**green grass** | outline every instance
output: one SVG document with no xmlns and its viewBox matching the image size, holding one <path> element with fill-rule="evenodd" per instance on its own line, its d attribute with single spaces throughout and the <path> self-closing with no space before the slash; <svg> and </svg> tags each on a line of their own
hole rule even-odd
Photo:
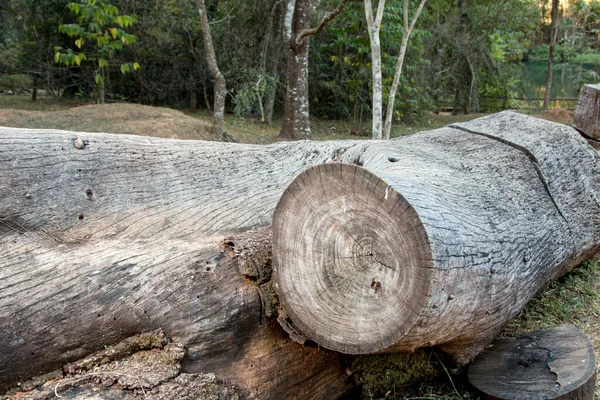
<svg viewBox="0 0 600 400">
<path fill-rule="evenodd" d="M 521 312 L 506 328 L 504 334 L 512 336 L 521 334 L 527 331 L 550 328 L 558 325 L 567 323 L 575 325 L 584 330 L 595 324 L 600 325 L 600 296 L 598 292 L 600 285 L 600 256 L 592 260 L 586 262 L 563 277 L 551 283 L 549 287 L 529 302 Z M 589 334 L 599 338 L 600 332 L 590 331 Z M 600 348 L 600 342 L 595 345 L 597 353 Z"/>
<path fill-rule="evenodd" d="M 256 118 L 249 118 L 237 119 L 231 114 L 225 114 L 225 130 L 242 143 L 266 144 L 276 142 L 281 126 L 281 119 L 276 119 L 272 125 L 266 125 Z M 311 118 L 311 139 L 316 141 L 337 140 L 361 140 L 370 139 L 370 133 L 366 136 L 357 134 L 357 132 L 370 132 L 371 126 L 371 120 L 365 120 L 360 124 L 355 121 L 327 120 Z M 466 121 L 482 116 L 482 114 L 454 115 L 447 113 L 429 114 L 417 124 L 409 124 L 397 123 L 392 126 L 392 138 L 414 133 L 425 130 L 436 129 L 452 123 Z M 194 114 L 187 114 L 193 117 L 200 119 L 209 124 L 212 124 L 212 113 L 207 110 L 200 110 Z"/>
</svg>

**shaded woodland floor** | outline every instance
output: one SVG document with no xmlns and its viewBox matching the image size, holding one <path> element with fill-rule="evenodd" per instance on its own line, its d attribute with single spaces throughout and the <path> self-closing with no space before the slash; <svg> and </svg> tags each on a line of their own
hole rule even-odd
<svg viewBox="0 0 600 400">
<path fill-rule="evenodd" d="M 211 114 L 203 111 L 190 115 L 176 110 L 130 104 L 84 105 L 61 101 L 48 97 L 42 97 L 36 102 L 31 102 L 27 96 L 11 96 L 0 94 L 0 126 L 122 133 L 184 139 L 199 139 L 210 140 Z M 503 336 L 515 336 L 531 330 L 550 328 L 565 323 L 571 323 L 580 328 L 593 342 L 598 358 L 600 351 L 600 256 L 577 268 L 551 285 L 530 302 L 526 308 L 504 329 Z M 460 399 L 477 398 L 464 379 L 464 375 L 454 375 L 444 368 L 446 374 L 439 381 L 422 383 L 419 387 L 406 388 L 398 387 L 391 380 L 386 398 L 395 399 Z M 269 127 L 252 118 L 242 119 L 227 115 L 226 130 L 240 142 L 253 143 L 269 143 L 276 141 L 280 125 L 279 120 Z M 355 122 L 315 119 L 312 123 L 313 140 L 368 139 L 356 133 L 369 130 L 368 121 L 359 124 Z M 452 116 L 447 113 L 427 115 L 419 124 L 411 125 L 396 124 L 392 136 L 396 137 L 482 116 L 478 114 Z M 572 124 L 572 112 L 564 109 L 553 109 L 533 115 L 568 125 Z M 596 384 L 596 397 L 600 399 L 600 384 Z M 363 398 L 374 398 L 366 390 Z"/>
</svg>

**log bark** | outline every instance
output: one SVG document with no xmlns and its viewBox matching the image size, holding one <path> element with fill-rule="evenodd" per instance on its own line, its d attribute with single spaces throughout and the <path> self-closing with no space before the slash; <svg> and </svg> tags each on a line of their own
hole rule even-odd
<svg viewBox="0 0 600 400">
<path fill-rule="evenodd" d="M 469 382 L 483 394 L 483 398 L 492 400 L 523 398 L 534 400 L 551 399 L 591 400 L 595 398 L 595 387 L 596 367 L 594 349 L 589 339 L 578 329 L 571 325 L 562 325 L 556 328 L 531 332 L 517 338 L 502 338 L 495 340 L 490 348 L 479 355 L 470 367 L 468 372 Z"/>
<path fill-rule="evenodd" d="M 479 121 L 383 143 L 368 141 L 282 143 L 267 146 L 176 140 L 110 134 L 0 128 L 0 391 L 41 373 L 52 371 L 134 334 L 159 328 L 188 351 L 182 362 L 183 373 L 211 373 L 238 386 L 250 398 L 336 398 L 354 385 L 347 373 L 345 357 L 308 342 L 303 346 L 289 339 L 274 317 L 301 341 L 301 336 L 285 315 L 276 315 L 274 283 L 270 278 L 270 220 L 284 190 L 303 170 L 322 163 L 324 169 L 369 168 L 371 175 L 392 165 L 405 172 L 388 191 L 388 198 L 403 199 L 414 208 L 434 249 L 427 261 L 444 269 L 415 270 L 430 282 L 405 283 L 407 288 L 429 287 L 429 293 L 409 300 L 427 303 L 418 318 L 409 315 L 404 321 L 419 321 L 410 331 L 411 343 L 386 348 L 398 350 L 441 344 L 443 348 L 460 357 L 460 345 L 481 344 L 481 332 L 487 338 L 525 303 L 542 282 L 559 275 L 598 248 L 598 157 L 571 128 L 510 113 L 504 113 Z M 377 310 L 393 303 L 392 277 L 408 278 L 382 266 L 384 273 L 368 274 L 366 294 L 380 296 L 385 304 L 376 302 Z M 361 245 L 408 248 L 410 242 L 376 242 L 373 237 L 354 236 Z M 357 263 L 377 256 L 379 265 L 393 265 L 388 253 L 370 255 L 355 245 Z M 367 335 L 380 328 L 365 321 L 359 327 Z M 416 253 L 406 259 L 425 254 L 417 236 Z M 394 223 L 378 218 L 381 232 Z M 378 183 L 375 194 L 389 188 Z M 290 299 L 282 285 L 278 294 Z M 409 210 L 398 218 L 415 217 Z M 327 324 L 340 323 L 334 315 Z M 367 232 L 373 224 L 356 230 Z M 308 204 L 315 200 L 302 194 Z M 351 195 L 342 197 L 351 204 Z M 286 248 L 276 243 L 276 251 Z"/>
<path fill-rule="evenodd" d="M 343 163 L 318 165 L 303 172 L 285 191 L 275 211 L 273 222 L 273 253 L 278 293 L 285 312 L 302 334 L 324 347 L 352 355 L 385 351 L 411 351 L 424 346 L 438 346 L 460 363 L 471 361 L 541 288 L 598 251 L 600 243 L 600 158 L 573 129 L 511 112 L 506 112 L 381 144 L 372 144 L 361 154 L 362 167 Z"/>
<path fill-rule="evenodd" d="M 162 328 L 168 336 L 187 347 L 188 354 L 182 363 L 185 373 L 211 372 L 242 387 L 251 397 L 274 398 L 335 398 L 351 386 L 337 353 L 300 345 L 290 340 L 277 323 L 265 316 L 273 297 L 266 277 L 253 272 L 260 258 L 270 259 L 270 232 L 267 227 L 278 199 L 289 182 L 303 169 L 339 156 L 348 161 L 366 144 L 301 142 L 267 146 L 256 146 L 196 141 L 183 141 L 121 135 L 0 128 L 0 392 L 35 375 L 53 370 L 139 332 Z"/>
<path fill-rule="evenodd" d="M 591 139 L 597 143 L 600 139 L 600 84 L 593 85 L 591 84 L 587 84 L 582 87 L 579 95 L 579 99 L 573 116 L 575 128 L 584 134 L 586 138 Z"/>
</svg>

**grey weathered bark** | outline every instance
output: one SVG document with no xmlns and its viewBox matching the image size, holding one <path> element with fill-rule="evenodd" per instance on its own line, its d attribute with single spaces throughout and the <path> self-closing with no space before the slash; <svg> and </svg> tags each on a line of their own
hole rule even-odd
<svg viewBox="0 0 600 400">
<path fill-rule="evenodd" d="M 587 84 L 582 87 L 579 95 L 579 99 L 573 115 L 574 126 L 588 138 L 596 142 L 600 141 L 600 84 Z"/>
<path fill-rule="evenodd" d="M 381 50 L 380 39 L 379 35 L 383 13 L 385 6 L 385 0 L 379 0 L 376 15 L 374 16 L 371 0 L 365 0 L 365 13 L 370 41 L 371 51 L 372 77 L 372 139 L 382 139 L 383 119 L 383 84 L 382 71 Z"/>
<path fill-rule="evenodd" d="M 435 261 L 447 269 L 416 270 L 416 276 L 428 274 L 437 280 L 416 282 L 432 288 L 409 347 L 436 344 L 460 357 L 460 344 L 480 343 L 482 332 L 490 335 L 525 303 L 541 282 L 559 275 L 596 248 L 598 222 L 596 172 L 589 164 L 598 160 L 567 127 L 506 112 L 459 128 L 442 130 L 389 142 L 300 142 L 263 146 L 162 139 L 121 135 L 0 128 L 0 390 L 38 374 L 53 370 L 138 332 L 161 328 L 175 341 L 185 345 L 188 353 L 181 366 L 185 373 L 210 372 L 233 383 L 252 396 L 266 398 L 334 398 L 351 386 L 338 353 L 315 347 L 304 347 L 288 339 L 273 318 L 274 282 L 269 280 L 270 241 L 267 227 L 283 191 L 300 172 L 314 165 L 330 162 L 329 168 L 344 169 L 361 162 L 372 171 L 388 164 L 406 167 L 402 181 L 389 188 L 389 198 L 398 198 L 397 187 L 418 211 L 434 246 Z M 396 295 L 389 285 L 396 272 L 369 274 L 367 289 L 387 301 L 376 306 L 385 310 Z M 534 175 L 535 166 L 519 147 L 529 148 L 547 182 L 549 196 Z M 473 303 L 472 287 L 479 288 L 487 303 Z M 361 243 L 387 246 L 372 239 L 355 236 Z M 373 253 L 384 264 L 393 265 L 387 254 Z M 366 336 L 377 326 L 360 324 Z M 419 156 L 432 162 L 423 168 L 418 167 Z M 558 206 L 569 223 L 557 221 Z M 393 224 L 378 218 L 382 230 Z M 338 198 L 350 204 L 352 195 Z M 298 338 L 293 326 L 283 325 Z M 454 179 L 467 186 L 451 186 Z M 552 264 L 563 257 L 564 265 Z M 432 328 L 440 333 L 432 339 Z M 527 198 L 517 196 L 528 190 Z"/>
<path fill-rule="evenodd" d="M 596 363 L 593 345 L 583 332 L 572 325 L 562 325 L 556 328 L 529 332 L 518 338 L 499 338 L 493 342 L 493 346 L 478 356 L 469 368 L 468 374 L 470 383 L 483 394 L 483 399 L 506 400 L 518 398 L 526 398 L 532 400 L 554 399 L 561 400 L 593 400 L 595 396 Z"/>
<path fill-rule="evenodd" d="M 319 4 L 321 0 L 287 0 L 283 26 L 284 39 L 287 48 L 286 87 L 283 122 L 279 135 L 279 139 L 310 139 L 308 80 L 309 37 L 318 33 L 325 27 L 327 23 L 341 12 L 349 0 L 342 0 L 334 10 L 326 14 L 315 28 L 310 28 L 311 15 Z"/>
<path fill-rule="evenodd" d="M 197 0 L 197 3 L 206 54 L 208 68 L 214 81 L 214 85 L 213 132 L 217 137 L 221 138 L 224 134 L 224 124 L 225 104 L 227 91 L 226 86 L 226 82 L 224 77 L 219 69 L 214 48 L 207 14 L 204 0 Z"/>
<path fill-rule="evenodd" d="M 542 287 L 600 249 L 600 157 L 572 128 L 508 112 L 499 114 L 394 141 L 370 145 L 361 156 L 362 167 L 340 163 L 314 166 L 301 174 L 285 191 L 275 211 L 273 222 L 273 253 L 278 291 L 283 308 L 300 332 L 325 348 L 352 354 L 386 351 L 409 351 L 426 346 L 438 346 L 460 363 L 469 362 Z"/>
<path fill-rule="evenodd" d="M 558 33 L 558 14 L 559 0 L 552 0 L 551 19 L 550 38 L 549 51 L 548 64 L 548 68 L 546 80 L 546 84 L 544 100 L 543 107 L 548 109 L 551 96 L 552 79 L 553 75 L 554 55 L 555 46 Z"/>
<path fill-rule="evenodd" d="M 385 123 L 383 131 L 386 139 L 390 139 L 391 129 L 393 117 L 396 92 L 398 87 L 400 78 L 402 73 L 403 64 L 408 44 L 408 41 L 426 1 L 427 0 L 421 0 L 410 26 L 408 20 L 408 0 L 404 0 L 404 6 L 403 11 L 404 15 L 403 28 L 403 36 L 392 85 L 390 89 L 389 97 L 387 106 Z"/>
<path fill-rule="evenodd" d="M 0 128 L 0 357 L 0 391 L 39 373 L 53 370 L 133 334 L 158 328 L 189 349 L 183 364 L 184 372 L 210 372 L 231 381 L 253 395 L 265 398 L 335 398 L 351 386 L 336 353 L 302 346 L 288 339 L 276 322 L 266 318 L 274 296 L 265 276 L 246 270 L 269 265 L 269 235 L 255 229 L 268 225 L 275 206 L 286 185 L 306 167 L 333 159 L 346 145 L 358 150 L 360 144 L 298 142 L 263 147 L 212 142 L 171 140 L 137 136 Z"/>
</svg>

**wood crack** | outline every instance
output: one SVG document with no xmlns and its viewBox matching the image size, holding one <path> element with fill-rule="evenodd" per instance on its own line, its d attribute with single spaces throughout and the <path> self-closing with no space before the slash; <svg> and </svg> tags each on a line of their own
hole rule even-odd
<svg viewBox="0 0 600 400">
<path fill-rule="evenodd" d="M 561 210 L 549 188 L 548 182 L 543 172 L 540 167 L 539 162 L 534 154 L 528 149 L 513 142 L 500 138 L 496 136 L 472 130 L 458 125 L 453 124 L 448 126 L 450 128 L 462 131 L 464 132 L 481 136 L 494 140 L 511 147 L 521 152 L 529 159 L 539 178 L 544 188 L 546 193 L 557 211 L 561 217 L 568 225 L 568 221 Z"/>
</svg>

